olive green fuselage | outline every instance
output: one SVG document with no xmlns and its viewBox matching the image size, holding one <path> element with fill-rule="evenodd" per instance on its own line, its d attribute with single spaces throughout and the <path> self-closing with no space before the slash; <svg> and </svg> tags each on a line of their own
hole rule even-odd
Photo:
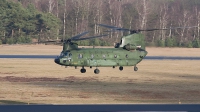
<svg viewBox="0 0 200 112">
<path fill-rule="evenodd" d="M 136 71 L 139 69 L 135 66 L 140 62 L 141 62 L 143 58 L 147 55 L 147 51 L 145 50 L 145 46 L 144 37 L 142 34 L 138 33 L 139 34 L 133 34 L 125 36 L 122 37 L 121 41 L 114 46 L 114 48 L 78 48 L 78 44 L 71 42 L 64 42 L 63 45 L 63 49 L 60 56 L 59 56 L 55 59 L 55 63 L 65 66 L 74 66 L 75 68 L 78 66 L 82 66 L 81 73 L 85 73 L 87 71 L 83 68 L 85 67 L 114 67 L 119 66 L 119 70 L 123 70 L 123 66 L 134 66 L 134 71 Z M 94 71 L 95 75 L 99 73 L 99 69 L 97 68 Z"/>
<path fill-rule="evenodd" d="M 101 67 L 118 66 L 134 66 L 140 62 L 147 54 L 147 51 L 141 50 L 135 50 L 129 51 L 125 49 L 121 48 L 77 48 L 79 49 L 64 51 L 62 51 L 60 56 L 56 59 L 58 63 L 56 64 L 58 64 L 66 66 L 74 66 L 97 67 Z"/>
</svg>

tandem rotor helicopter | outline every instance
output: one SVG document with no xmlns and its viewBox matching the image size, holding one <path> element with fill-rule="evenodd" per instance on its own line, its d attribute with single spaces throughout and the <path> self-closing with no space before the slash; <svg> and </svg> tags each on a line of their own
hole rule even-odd
<svg viewBox="0 0 200 112">
<path fill-rule="evenodd" d="M 136 30 L 128 29 L 119 27 L 102 24 L 97 24 L 97 25 L 111 29 L 111 31 L 119 31 L 130 32 L 130 34 L 122 37 L 120 43 L 117 43 L 114 47 L 114 48 L 78 48 L 78 44 L 72 41 L 78 41 L 95 38 L 106 36 L 108 35 L 106 35 L 92 36 L 94 37 L 79 38 L 82 36 L 90 32 L 84 32 L 69 39 L 61 41 L 63 42 L 63 49 L 61 53 L 54 61 L 57 64 L 64 66 L 71 66 L 75 67 L 75 69 L 78 67 L 82 67 L 80 70 L 81 73 L 86 73 L 86 71 L 85 67 L 91 67 L 89 68 L 95 67 L 94 72 L 95 74 L 99 74 L 100 72 L 101 71 L 97 68 L 100 67 L 111 67 L 116 68 L 114 67 L 119 67 L 119 70 L 122 71 L 124 66 L 134 66 L 134 71 L 138 71 L 138 69 L 137 64 L 141 62 L 147 54 L 148 53 L 145 49 L 145 42 L 143 34 L 139 33 L 142 31 L 146 31 L 163 30 L 173 29 L 182 28 L 182 27 L 169 28 L 163 29 L 156 29 Z M 188 27 L 186 28 L 190 28 L 192 27 Z"/>
</svg>

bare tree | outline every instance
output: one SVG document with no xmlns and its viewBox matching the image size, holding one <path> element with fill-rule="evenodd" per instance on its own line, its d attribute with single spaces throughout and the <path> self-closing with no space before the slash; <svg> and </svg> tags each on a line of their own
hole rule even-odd
<svg viewBox="0 0 200 112">
<path fill-rule="evenodd" d="M 146 28 L 146 24 L 148 19 L 148 15 L 150 14 L 150 5 L 149 7 L 150 4 L 148 0 L 137 0 L 137 2 L 136 6 L 139 16 L 139 26 L 141 29 L 145 29 Z"/>
<path fill-rule="evenodd" d="M 55 0 L 49 0 L 48 3 L 48 12 L 51 13 L 52 13 L 53 9 L 55 8 L 56 2 Z"/>
<path fill-rule="evenodd" d="M 197 28 L 197 38 L 199 38 L 200 40 L 200 11 L 199 11 L 197 6 L 196 5 L 194 9 L 195 11 L 195 15 L 196 23 L 198 27 Z M 194 34 L 194 39 L 193 40 L 196 38 Z"/>
<path fill-rule="evenodd" d="M 158 16 L 160 16 L 159 20 L 160 24 L 160 29 L 163 29 L 167 27 L 168 22 L 169 18 L 168 11 L 168 4 L 167 3 L 163 3 L 160 7 L 160 15 Z M 161 40 L 165 40 L 166 36 L 166 30 L 160 30 L 160 36 Z"/>
<path fill-rule="evenodd" d="M 182 14 L 181 19 L 180 17 L 178 22 L 179 26 L 180 26 L 184 27 L 178 31 L 177 29 L 176 31 L 180 36 L 180 41 L 179 45 L 180 47 L 182 43 L 188 40 L 186 39 L 189 37 L 185 36 L 184 35 L 187 30 L 187 34 L 189 29 L 185 28 L 188 26 L 189 26 L 189 25 L 191 21 L 192 16 L 189 11 L 185 10 L 182 12 Z"/>
<path fill-rule="evenodd" d="M 58 0 L 56 2 L 56 17 L 59 18 L 59 5 Z M 59 27 L 57 30 L 57 39 L 56 37 L 57 41 L 59 37 Z"/>
<path fill-rule="evenodd" d="M 79 17 L 78 17 L 80 12 L 80 8 L 81 2 L 80 0 L 73 0 L 72 2 L 74 7 L 72 8 L 74 8 L 75 18 L 75 34 L 79 33 L 78 32 L 78 21 Z"/>
<path fill-rule="evenodd" d="M 99 23 L 98 24 L 102 23 L 103 17 L 104 13 L 103 15 L 103 10 L 102 5 L 103 7 L 103 1 L 102 0 L 98 0 L 96 1 L 92 0 L 91 3 L 91 13 L 93 17 L 94 29 L 94 34 L 100 34 L 101 30 L 100 32 L 100 27 L 99 27 L 95 24 Z"/>
<path fill-rule="evenodd" d="M 66 31 L 66 27 L 65 29 L 66 21 L 66 0 L 64 0 L 64 7 L 63 20 L 63 38 L 64 40 L 66 33 L 65 35 Z"/>
<path fill-rule="evenodd" d="M 85 0 L 87 1 L 82 1 L 81 5 L 82 9 L 81 17 L 81 21 L 80 28 L 81 26 L 80 30 L 82 31 L 84 31 L 88 30 L 88 29 L 89 19 L 88 21 L 89 17 L 89 13 L 90 5 L 91 1 L 89 0 Z"/>
<path fill-rule="evenodd" d="M 114 18 L 116 26 L 123 27 L 122 19 L 122 15 L 123 11 L 122 6 L 124 3 L 122 2 L 125 2 L 120 0 L 116 2 L 115 9 L 114 11 L 116 11 L 114 15 L 115 20 Z M 116 40 L 117 42 L 117 39 L 120 35 L 121 37 L 123 33 L 121 31 L 120 34 L 117 34 L 116 38 L 117 36 Z"/>
</svg>

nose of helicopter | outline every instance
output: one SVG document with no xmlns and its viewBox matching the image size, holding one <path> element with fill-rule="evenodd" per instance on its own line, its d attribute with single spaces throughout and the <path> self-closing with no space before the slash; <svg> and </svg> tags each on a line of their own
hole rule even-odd
<svg viewBox="0 0 200 112">
<path fill-rule="evenodd" d="M 60 64 L 60 59 L 59 58 L 55 58 L 54 62 L 57 64 Z"/>
</svg>

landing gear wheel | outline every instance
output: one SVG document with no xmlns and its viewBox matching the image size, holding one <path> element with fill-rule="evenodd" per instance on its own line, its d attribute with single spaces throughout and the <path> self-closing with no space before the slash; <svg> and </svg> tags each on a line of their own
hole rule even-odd
<svg viewBox="0 0 200 112">
<path fill-rule="evenodd" d="M 134 71 L 138 71 L 138 67 L 134 66 Z"/>
<path fill-rule="evenodd" d="M 85 67 L 84 69 L 83 67 L 80 71 L 81 73 L 85 73 L 86 71 Z"/>
<path fill-rule="evenodd" d="M 95 69 L 94 72 L 95 74 L 99 74 L 100 72 L 100 70 L 99 69 Z"/>
<path fill-rule="evenodd" d="M 122 71 L 123 69 L 122 65 L 121 67 L 120 65 L 119 70 Z"/>
</svg>

